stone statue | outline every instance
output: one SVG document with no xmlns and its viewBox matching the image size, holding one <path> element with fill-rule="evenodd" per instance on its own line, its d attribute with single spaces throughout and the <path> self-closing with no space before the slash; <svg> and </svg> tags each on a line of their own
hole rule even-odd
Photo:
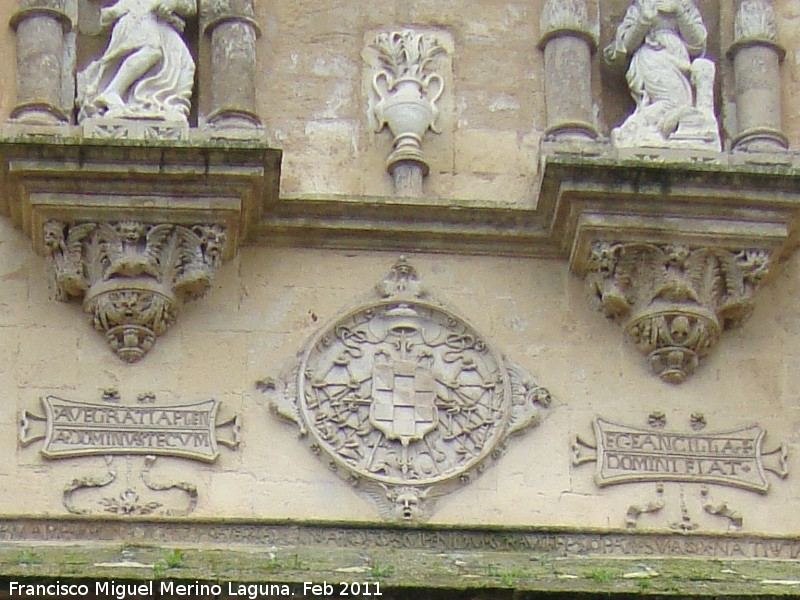
<svg viewBox="0 0 800 600">
<path fill-rule="evenodd" d="M 110 41 L 102 57 L 90 63 L 78 76 L 78 94 L 79 120 L 92 117 L 149 119 L 187 121 L 195 69 L 194 61 L 181 35 L 185 25 L 180 16 L 187 17 L 196 14 L 196 0 L 118 0 L 114 4 L 101 10 L 100 23 L 105 28 L 113 24 Z"/>
<path fill-rule="evenodd" d="M 612 131 L 612 140 L 617 147 L 639 147 L 643 146 L 695 148 L 721 151 L 719 133 L 713 107 L 713 88 L 715 69 L 713 61 L 702 57 L 705 51 L 707 32 L 698 9 L 692 0 L 634 0 L 617 30 L 615 41 L 603 51 L 609 64 L 631 56 L 626 78 L 637 108 L 623 124 Z"/>
</svg>

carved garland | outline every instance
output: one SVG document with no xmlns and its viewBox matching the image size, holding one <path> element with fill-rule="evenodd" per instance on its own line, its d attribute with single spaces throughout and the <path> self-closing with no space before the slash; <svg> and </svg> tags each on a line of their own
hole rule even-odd
<svg viewBox="0 0 800 600">
<path fill-rule="evenodd" d="M 85 223 L 71 226 L 59 221 L 48 221 L 44 226 L 44 239 L 54 270 L 57 298 L 63 301 L 82 296 L 84 309 L 91 317 L 94 328 L 105 334 L 109 344 L 118 356 L 126 362 L 136 362 L 150 350 L 158 337 L 173 325 L 183 299 L 201 297 L 208 287 L 215 269 L 221 264 L 226 235 L 224 228 L 218 225 L 197 225 L 191 228 L 169 224 L 147 224 L 131 221 L 112 223 Z"/>
<path fill-rule="evenodd" d="M 592 247 L 587 280 L 607 317 L 621 321 L 628 337 L 648 359 L 651 368 L 663 381 L 679 384 L 695 371 L 701 358 L 710 352 L 723 330 L 741 324 L 753 311 L 753 294 L 770 268 L 770 253 L 764 250 L 750 249 L 736 251 L 708 247 L 694 248 L 680 244 L 666 245 L 630 243 L 596 242 Z"/>
</svg>

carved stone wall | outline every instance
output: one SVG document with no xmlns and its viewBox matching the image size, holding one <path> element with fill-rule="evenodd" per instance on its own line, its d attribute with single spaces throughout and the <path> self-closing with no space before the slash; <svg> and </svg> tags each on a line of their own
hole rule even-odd
<svg viewBox="0 0 800 600">
<path fill-rule="evenodd" d="M 337 562 L 313 573 L 380 573 L 380 566 L 360 559 L 361 546 L 401 551 L 457 576 L 453 586 L 468 586 L 472 573 L 495 587 L 549 558 L 662 556 L 798 559 L 798 464 L 800 445 L 798 204 L 800 200 L 800 68 L 793 58 L 800 47 L 794 0 L 772 1 L 778 40 L 788 53 L 778 72 L 781 121 L 755 122 L 758 111 L 739 111 L 734 65 L 724 53 L 745 30 L 735 4 L 698 0 L 717 68 L 713 98 L 724 151 L 611 146 L 607 136 L 634 110 L 624 71 L 613 72 L 590 47 L 610 45 L 631 1 L 585 2 L 590 23 L 579 22 L 583 55 L 581 97 L 545 85 L 547 56 L 537 44 L 565 24 L 540 1 L 446 2 L 278 1 L 201 4 L 186 29 L 199 80 L 196 129 L 143 118 L 93 123 L 93 127 L 12 122 L 0 142 L 0 486 L 3 502 L 0 519 L 0 563 L 20 571 L 18 545 L 38 536 L 62 544 L 93 532 L 109 546 L 125 535 L 174 546 L 208 542 L 261 552 L 262 566 L 291 561 L 284 553 L 269 560 L 272 544 L 306 543 L 296 561 L 335 546 Z M 222 451 L 212 464 L 185 456 L 128 452 L 62 457 L 46 442 L 18 436 L 22 423 L 48 426 L 39 398 L 84 421 L 63 436 L 90 422 L 98 439 L 119 431 L 103 423 L 213 399 L 242 420 L 239 452 Z M 428 122 L 413 156 L 429 165 L 421 195 L 398 194 L 385 165 L 398 135 L 376 130 L 375 36 L 407 30 L 434 35 L 444 49 L 430 64 L 444 82 L 433 133 Z M 439 300 L 424 296 L 408 269 L 371 293 L 403 252 Z M 615 485 L 597 485 L 598 452 L 607 454 L 616 435 L 615 458 L 599 474 L 634 475 Z M 565 124 L 580 112 L 579 139 L 543 140 L 550 125 Z M 74 57 L 79 69 L 104 55 L 108 42 L 101 36 Z M 21 100 L 8 89 L 0 95 L 0 121 L 11 121 Z M 211 95 L 205 75 L 213 62 L 252 68 L 222 72 Z M 551 590 L 586 591 L 596 580 L 557 578 Z M 0 33 L 0 48 L 13 57 L 20 27 Z M 619 561 L 615 591 L 643 591 L 626 574 Z M 474 553 L 504 561 L 518 551 L 521 563 L 503 562 L 503 577 Z M 10 21 L 21 5 L 1 0 L 0 20 Z M 749 130 L 757 135 L 731 152 L 737 133 Z M 135 424 L 127 433 L 152 439 L 154 431 Z M 65 520 L 81 510 L 110 519 Z M 735 576 L 758 593 L 776 588 Z M 271 401 L 299 426 L 271 416 Z M 587 464 L 572 464 L 577 437 Z M 17 69 L 0 63 L 0 75 L 13 82 Z M 203 290 L 204 299 L 181 305 L 181 299 Z M 549 107 L 569 109 L 551 123 Z M 504 441 L 528 424 L 524 439 Z M 548 408 L 542 385 L 557 399 Z M 208 126 L 213 104 L 221 120 Z"/>
</svg>

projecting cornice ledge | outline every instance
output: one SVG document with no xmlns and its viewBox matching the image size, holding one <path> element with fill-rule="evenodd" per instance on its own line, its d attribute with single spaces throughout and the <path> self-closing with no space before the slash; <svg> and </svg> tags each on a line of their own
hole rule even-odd
<svg viewBox="0 0 800 600">
<path fill-rule="evenodd" d="M 741 324 L 753 310 L 755 292 L 777 262 L 797 246 L 796 228 L 800 197 L 800 163 L 796 154 L 733 153 L 725 154 L 638 149 L 623 153 L 597 151 L 589 155 L 556 145 L 545 148 L 539 209 L 551 216 L 553 240 L 569 258 L 570 271 L 585 279 L 604 314 L 620 323 L 630 341 L 646 356 L 651 370 L 665 382 L 681 383 L 696 370 L 702 357 L 710 352 L 724 330 Z"/>
<path fill-rule="evenodd" d="M 136 362 L 148 352 L 157 338 L 174 323 L 184 299 L 202 296 L 221 261 L 234 256 L 239 246 L 252 237 L 253 228 L 261 218 L 267 204 L 277 198 L 281 153 L 260 142 L 89 139 L 24 136 L 0 139 L 0 214 L 7 214 L 15 226 L 30 236 L 37 253 L 50 256 L 58 299 L 80 298 L 96 329 L 105 335 L 114 352 L 125 362 Z"/>
</svg>

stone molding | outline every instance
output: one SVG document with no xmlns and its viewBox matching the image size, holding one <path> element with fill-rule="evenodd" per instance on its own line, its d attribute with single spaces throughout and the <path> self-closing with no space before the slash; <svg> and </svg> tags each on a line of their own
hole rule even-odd
<svg viewBox="0 0 800 600">
<path fill-rule="evenodd" d="M 551 394 L 521 369 L 493 349 L 491 343 L 466 322 L 428 294 L 411 264 L 401 257 L 377 289 L 373 298 L 352 308 L 334 322 L 323 327 L 306 345 L 300 361 L 282 379 L 270 402 L 273 411 L 295 424 L 315 454 L 356 488 L 371 496 L 385 520 L 411 523 L 429 519 L 437 498 L 471 482 L 484 469 L 503 455 L 508 438 L 540 423 L 551 403 Z"/>
<path fill-rule="evenodd" d="M 384 598 L 408 598 L 410 593 L 424 598 L 485 597 L 489 588 L 493 598 L 510 599 L 526 593 L 617 594 L 646 586 L 648 593 L 671 596 L 677 587 L 686 598 L 727 598 L 784 596 L 795 581 L 800 538 L 789 535 L 760 536 L 746 533 L 725 533 L 578 530 L 564 527 L 521 527 L 405 526 L 374 524 L 291 522 L 257 519 L 163 517 L 155 519 L 68 515 L 64 517 L 0 518 L 0 576 L 22 582 L 58 578 L 63 582 L 113 579 L 141 583 L 165 579 L 176 583 L 218 582 L 225 594 L 228 581 L 236 582 L 279 581 L 289 584 L 302 598 L 304 582 L 369 581 L 373 592 L 378 582 Z M 172 568 L 164 559 L 173 556 L 180 547 L 180 564 Z M 68 556 L 73 575 L 64 574 L 64 556 Z M 612 577 L 597 577 L 601 570 Z M 245 598 L 246 590 L 234 594 Z"/>
</svg>

